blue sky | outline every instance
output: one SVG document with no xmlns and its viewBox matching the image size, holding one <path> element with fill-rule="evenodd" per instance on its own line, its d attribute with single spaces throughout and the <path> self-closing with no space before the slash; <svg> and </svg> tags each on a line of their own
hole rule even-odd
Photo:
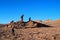
<svg viewBox="0 0 60 40">
<path fill-rule="evenodd" d="M 60 1 L 58 0 L 0 0 L 0 23 L 8 23 L 12 20 L 16 21 L 20 20 L 20 17 L 23 13 L 25 15 L 24 18 L 25 21 L 27 21 L 30 16 L 32 19 L 33 20 L 43 20 L 50 19 L 55 20 L 60 18 Z"/>
</svg>

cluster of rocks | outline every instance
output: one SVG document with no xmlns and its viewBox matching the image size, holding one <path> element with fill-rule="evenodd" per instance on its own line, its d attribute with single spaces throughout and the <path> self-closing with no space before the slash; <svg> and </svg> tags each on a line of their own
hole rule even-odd
<svg viewBox="0 0 60 40">
<path fill-rule="evenodd" d="M 28 28 L 32 28 L 45 27 L 52 27 L 45 24 L 40 23 L 42 22 L 32 21 L 30 16 L 29 20 L 26 22 L 25 23 L 23 19 L 24 15 L 23 16 L 22 14 L 21 19 L 22 20 L 15 22 L 13 20 L 8 24 L 2 25 L 5 27 L 1 29 L 4 31 L 8 31 L 6 30 L 10 31 L 11 29 L 12 34 L 15 35 L 14 31 L 15 33 L 15 29 L 19 29 Z"/>
<path fill-rule="evenodd" d="M 36 27 L 51 27 L 47 25 L 36 21 L 32 21 L 30 16 L 29 21 L 25 22 L 23 20 L 24 15 L 22 15 L 21 18 L 21 20 L 17 22 L 14 22 L 13 19 L 10 23 L 10 24 L 7 25 L 7 27 L 16 28 L 30 28 L 33 27 L 31 28 Z"/>
<path fill-rule="evenodd" d="M 31 20 L 31 16 L 27 22 L 24 22 L 23 17 L 24 17 L 24 15 L 21 16 L 21 20 L 20 21 L 15 22 L 13 20 L 9 24 L 2 25 L 0 27 L 5 26 L 3 28 L 0 28 L 0 38 L 1 40 L 38 40 L 38 39 L 37 39 L 36 38 L 34 39 L 33 35 L 35 34 L 33 32 L 30 31 L 32 33 L 29 33 L 29 34 L 27 33 L 27 31 L 25 31 L 27 27 L 29 31 L 29 28 L 33 28 L 34 29 L 34 28 L 39 28 L 39 27 L 51 27 L 51 26 L 44 24 L 40 22 L 35 21 Z M 37 34 L 41 34 L 39 32 L 35 33 L 37 37 Z M 26 34 L 28 34 L 27 36 Z M 30 38 L 28 39 L 28 37 Z M 25 30 L 22 29 L 25 29 Z M 29 35 L 31 35 L 29 36 Z M 26 36 L 26 37 L 25 36 Z M 39 40 L 40 40 L 40 39 Z"/>
</svg>

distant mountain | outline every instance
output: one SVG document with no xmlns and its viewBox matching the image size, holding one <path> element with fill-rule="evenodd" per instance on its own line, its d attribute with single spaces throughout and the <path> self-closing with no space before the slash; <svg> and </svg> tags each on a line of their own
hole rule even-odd
<svg viewBox="0 0 60 40">
<path fill-rule="evenodd" d="M 60 19 L 56 20 L 54 22 L 58 24 L 60 24 Z"/>
<path fill-rule="evenodd" d="M 35 22 L 42 23 L 42 20 L 34 20 Z"/>
<path fill-rule="evenodd" d="M 55 27 L 56 25 L 56 27 L 60 27 L 60 19 L 56 20 L 47 20 L 42 23 Z"/>
<path fill-rule="evenodd" d="M 0 27 L 4 27 L 5 25 L 4 24 L 0 24 Z"/>
</svg>

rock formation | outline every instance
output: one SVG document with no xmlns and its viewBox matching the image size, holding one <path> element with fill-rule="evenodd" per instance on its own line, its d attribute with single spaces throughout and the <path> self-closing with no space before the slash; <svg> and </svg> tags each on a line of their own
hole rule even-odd
<svg viewBox="0 0 60 40">
<path fill-rule="evenodd" d="M 29 21 L 25 22 L 23 20 L 24 15 L 22 15 L 21 18 L 21 20 L 17 22 L 14 22 L 13 19 L 10 23 L 9 25 L 8 23 L 8 27 L 13 28 L 13 27 L 16 28 L 21 28 L 26 27 L 30 28 L 35 27 L 50 27 L 48 25 L 35 21 L 31 20 L 31 16 L 29 19 Z"/>
<path fill-rule="evenodd" d="M 50 22 L 52 24 L 51 21 L 49 22 L 49 21 L 46 21 L 47 22 L 47 24 L 39 20 L 38 21 L 33 21 L 30 16 L 29 20 L 26 22 L 23 20 L 24 15 L 22 15 L 20 18 L 22 19 L 20 21 L 14 22 L 13 20 L 9 24 L 0 24 L 0 40 L 60 40 L 60 27 L 55 27 L 53 25 L 49 25 Z M 54 20 L 54 23 L 58 22 L 59 23 L 59 21 L 57 21 L 55 22 Z M 48 24 L 48 25 L 47 25 Z"/>
</svg>

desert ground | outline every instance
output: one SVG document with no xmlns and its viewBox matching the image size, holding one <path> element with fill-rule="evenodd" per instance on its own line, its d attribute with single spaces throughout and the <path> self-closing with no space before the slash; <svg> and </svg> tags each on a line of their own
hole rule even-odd
<svg viewBox="0 0 60 40">
<path fill-rule="evenodd" d="M 9 28 L 9 30 L 4 29 L 6 30 L 1 29 L 0 32 L 0 40 L 60 40 L 60 27 L 43 27 L 39 28 L 29 28 L 17 29 L 13 29 L 15 30 L 14 34 L 15 32 L 14 36 Z"/>
<path fill-rule="evenodd" d="M 12 21 L 8 24 L 0 24 L 0 40 L 60 40 L 60 19 L 58 20 L 52 21 L 54 20 L 48 20 L 41 22 L 43 21 L 38 20 L 32 21 L 29 17 L 29 21 L 25 22 L 23 21 L 23 17 L 21 17 L 21 20 L 16 22 Z"/>
</svg>

